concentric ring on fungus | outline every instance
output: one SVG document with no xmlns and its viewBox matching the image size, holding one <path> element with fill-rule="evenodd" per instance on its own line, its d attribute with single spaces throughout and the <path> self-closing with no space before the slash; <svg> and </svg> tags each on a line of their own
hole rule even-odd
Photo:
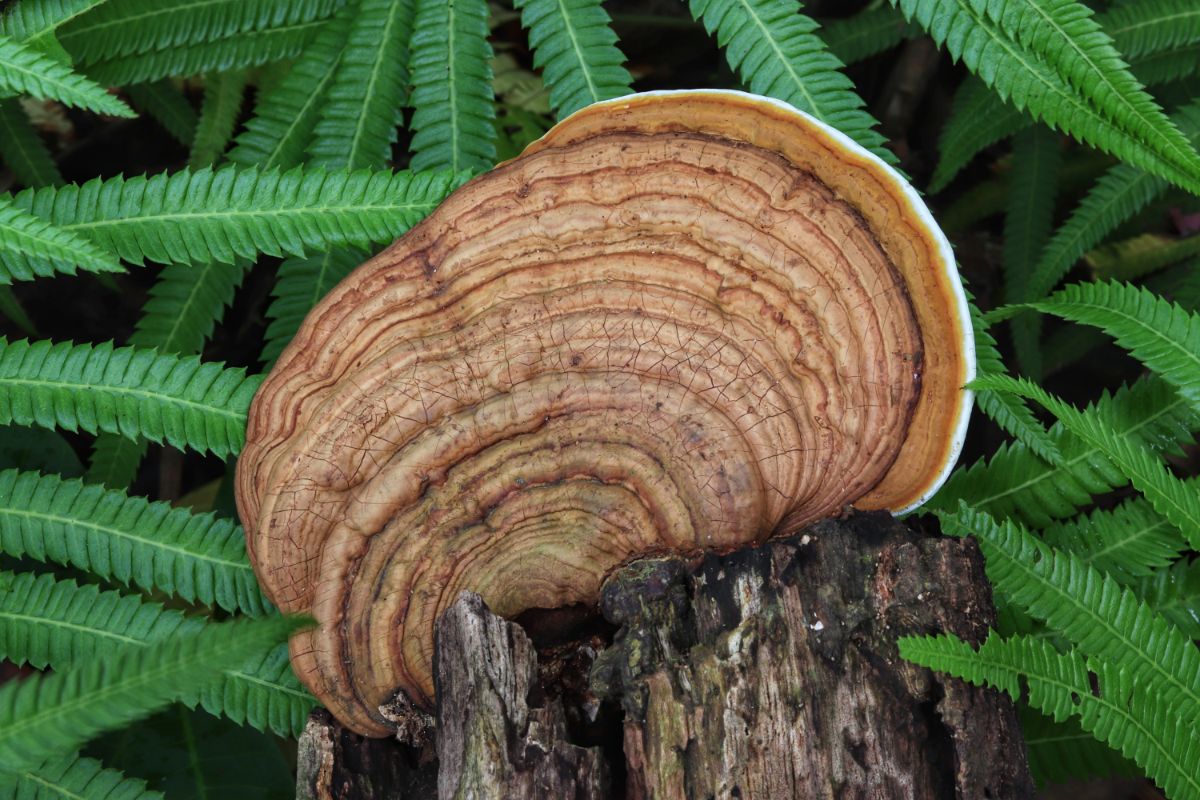
<svg viewBox="0 0 1200 800">
<path fill-rule="evenodd" d="M 466 184 L 403 238 L 355 271 L 312 311 L 255 398 L 238 473 L 238 503 L 255 569 L 271 599 L 285 612 L 309 612 L 319 625 L 292 638 L 291 654 L 298 675 L 342 723 L 366 735 L 389 733 L 378 706 L 399 688 L 416 706 L 431 707 L 433 632 L 436 619 L 462 589 L 476 590 L 499 615 L 595 601 L 606 574 L 641 555 L 730 550 L 789 533 L 846 508 L 906 510 L 920 504 L 941 484 L 959 452 L 968 415 L 974 360 L 968 312 L 948 244 L 917 195 L 895 172 L 841 134 L 787 105 L 738 92 L 690 91 L 636 95 L 589 106 L 559 124 L 521 156 Z"/>
</svg>

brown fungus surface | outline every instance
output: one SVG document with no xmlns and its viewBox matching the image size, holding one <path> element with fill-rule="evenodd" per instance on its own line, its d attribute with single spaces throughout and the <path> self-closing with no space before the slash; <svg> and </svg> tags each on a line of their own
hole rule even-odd
<svg viewBox="0 0 1200 800">
<path fill-rule="evenodd" d="M 891 170 L 831 129 L 783 104 L 729 91 L 640 94 L 590 107 L 562 122 L 519 157 L 464 185 L 407 235 L 354 272 L 313 310 L 255 398 L 238 473 L 238 501 L 254 566 L 270 598 L 284 611 L 310 613 L 319 625 L 292 638 L 297 674 L 344 724 L 369 735 L 389 731 L 377 707 L 399 689 L 417 706 L 431 706 L 434 621 L 464 588 L 478 592 L 498 614 L 596 601 L 601 583 L 615 568 L 645 554 L 733 550 L 838 513 L 846 507 L 905 509 L 920 503 L 940 484 L 959 449 L 970 401 L 961 387 L 974 370 L 966 306 L 946 242 L 911 189 Z"/>
</svg>

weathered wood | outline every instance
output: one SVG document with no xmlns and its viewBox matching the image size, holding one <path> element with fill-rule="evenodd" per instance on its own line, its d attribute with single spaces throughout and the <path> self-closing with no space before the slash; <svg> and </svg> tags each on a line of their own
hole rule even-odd
<svg viewBox="0 0 1200 800">
<path fill-rule="evenodd" d="M 367 739 L 340 726 L 326 710 L 318 708 L 311 713 L 299 741 L 297 761 L 297 800 L 424 800 L 434 795 L 437 778 L 437 767 L 431 756 L 421 749 L 407 746 L 393 739 Z"/>
<path fill-rule="evenodd" d="M 899 659 L 895 642 L 898 635 L 950 631 L 978 643 L 995 620 L 989 589 L 974 542 L 926 536 L 878 513 L 812 526 L 803 536 L 693 563 L 666 558 L 635 562 L 609 578 L 600 609 L 620 630 L 592 669 L 588 712 L 573 708 L 575 721 L 595 715 L 596 694 L 624 712 L 623 730 L 606 750 L 610 758 L 623 747 L 625 764 L 606 764 L 599 748 L 585 748 L 569 741 L 561 702 L 538 685 L 536 652 L 521 627 L 492 615 L 476 595 L 465 594 L 439 621 L 436 647 L 438 796 L 442 798 L 917 798 L 1029 798 L 1033 794 L 1015 714 L 1005 696 L 939 677 Z M 302 790 L 318 773 L 332 789 L 300 797 L 432 797 L 432 783 L 414 789 L 413 750 L 392 742 L 365 742 L 324 720 L 325 727 L 310 725 L 301 749 Z M 405 769 L 383 778 L 375 747 L 390 748 Z M 577 700 L 585 677 L 550 670 Z M 610 774 L 624 771 L 624 786 L 609 787 Z M 405 787 L 388 794 L 388 780 Z"/>
<path fill-rule="evenodd" d="M 647 561 L 632 565 L 607 583 L 602 600 L 603 613 L 623 628 L 597 665 L 595 688 L 623 705 L 629 798 L 1021 798 L 1033 795 L 1012 703 L 997 694 L 936 677 L 899 659 L 895 641 L 900 634 L 952 631 L 970 641 L 980 641 L 994 618 L 980 557 L 972 541 L 924 538 L 882 513 L 815 525 L 800 540 L 786 540 L 723 557 L 709 557 L 690 571 L 675 561 Z"/>
</svg>

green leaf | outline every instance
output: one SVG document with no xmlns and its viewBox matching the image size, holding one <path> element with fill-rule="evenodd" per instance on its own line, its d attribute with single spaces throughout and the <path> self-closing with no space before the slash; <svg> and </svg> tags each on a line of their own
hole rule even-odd
<svg viewBox="0 0 1200 800">
<path fill-rule="evenodd" d="M 1021 726 L 1028 756 L 1030 771 L 1040 786 L 1049 783 L 1064 783 L 1073 779 L 1085 780 L 1108 775 L 1137 776 L 1136 767 L 1115 751 L 1083 730 L 1074 719 L 1057 722 L 1041 713 L 1027 707 L 1019 707 Z"/>
<path fill-rule="evenodd" d="M 897 10 L 886 5 L 867 8 L 852 16 L 825 22 L 820 36 L 832 54 L 843 64 L 849 65 L 886 51 L 918 33 L 917 29 L 907 23 Z"/>
<path fill-rule="evenodd" d="M 301 256 L 335 246 L 390 242 L 426 215 L 465 177 L 443 172 L 349 172 L 298 168 L 282 173 L 228 165 L 222 168 L 129 178 L 94 179 L 85 184 L 25 191 L 15 197 L 16 205 L 60 226 L 57 230 L 87 237 L 131 263 L 178 263 L 235 262 L 240 258 L 252 258 L 259 254 Z"/>
<path fill-rule="evenodd" d="M 201 0 L 110 0 L 93 11 L 63 27 L 58 34 L 59 41 L 83 66 L 116 58 L 215 42 L 251 32 L 281 28 L 320 20 L 332 15 L 344 0 Z"/>
<path fill-rule="evenodd" d="M 0 471 L 0 550 L 9 555 L 69 565 L 109 580 L 205 604 L 262 616 L 271 607 L 261 593 L 246 554 L 243 530 L 231 520 L 208 514 L 198 514 L 95 485 L 32 472 Z"/>
<path fill-rule="evenodd" d="M 195 170 L 216 164 L 232 138 L 234 127 L 242 107 L 247 79 L 247 72 L 239 70 L 210 75 L 206 77 L 200 114 L 191 146 L 188 166 Z"/>
<path fill-rule="evenodd" d="M 209 625 L 200 631 L 174 637 L 147 647 L 132 644 L 108 658 L 96 660 L 69 670 L 0 686 L 0 770 L 26 771 L 59 754 L 72 751 L 99 733 L 122 726 L 161 707 L 175 697 L 205 690 L 222 679 L 223 670 L 234 669 L 281 641 L 299 623 L 291 619 L 278 617 L 246 622 L 239 621 Z"/>
<path fill-rule="evenodd" d="M 981 79 L 969 74 L 959 86 L 955 94 L 950 116 L 939 137 L 939 161 L 930 182 L 929 191 L 935 193 L 942 191 L 973 158 L 981 151 L 1031 125 L 1034 121 L 1028 114 L 1010 104 L 1004 103 Z"/>
<path fill-rule="evenodd" d="M 1140 56 L 1168 51 L 1200 42 L 1200 7 L 1191 0 L 1138 0 L 1134 2 L 1118 4 L 1098 17 L 1104 29 L 1113 39 L 1118 50 L 1128 59 L 1135 59 Z"/>
<path fill-rule="evenodd" d="M 66 477 L 75 477 L 83 474 L 83 466 L 71 445 L 57 432 L 40 428 L 32 428 L 13 425 L 0 426 L 0 468 L 12 468 L 53 473 Z"/>
<path fill-rule="evenodd" d="M 219 457 L 238 452 L 243 443 L 247 409 L 262 377 L 247 377 L 243 369 L 229 369 L 220 364 L 160 354 L 153 350 L 129 347 L 114 349 L 110 342 L 99 345 L 44 341 L 33 342 L 0 340 L 0 422 L 94 432 L 102 431 L 216 453 Z"/>
<path fill-rule="evenodd" d="M 62 185 L 63 179 L 46 144 L 34 129 L 17 99 L 7 98 L 0 101 L 0 156 L 21 183 L 27 186 Z"/>
<path fill-rule="evenodd" d="M 1195 236 L 1179 238 L 1150 233 L 1138 235 L 1122 241 L 1109 243 L 1086 253 L 1084 257 L 1096 280 L 1115 280 L 1125 281 L 1139 278 L 1200 254 L 1200 237 Z"/>
<path fill-rule="evenodd" d="M 783 100 L 838 129 L 890 164 L 897 164 L 895 156 L 884 146 L 884 138 L 875 128 L 877 123 L 866 110 L 852 83 L 841 70 L 843 66 L 815 33 L 818 24 L 801 12 L 799 3 L 794 0 L 688 0 L 693 17 L 704 24 L 710 34 L 714 34 L 730 65 L 752 92 Z"/>
<path fill-rule="evenodd" d="M 534 51 L 534 67 L 542 70 L 544 82 L 550 91 L 550 101 L 559 119 L 593 103 L 631 93 L 632 77 L 624 66 L 625 58 L 617 46 L 618 39 L 611 27 L 611 20 L 598 0 L 516 0 L 515 7 L 520 10 L 523 27 L 529 31 L 529 43 Z"/>
<path fill-rule="evenodd" d="M 1187 637 L 1193 640 L 1200 639 L 1200 559 L 1184 559 L 1177 562 L 1168 569 L 1161 569 L 1144 578 L 1134 587 L 1136 592 L 1153 608 L 1182 630 Z"/>
<path fill-rule="evenodd" d="M 58 798 L 70 800 L 164 800 L 160 792 L 147 790 L 145 781 L 126 777 L 117 770 L 107 768 L 98 760 L 71 754 L 54 758 L 38 767 L 17 773 L 12 795 L 4 792 L 5 800 L 52 800 Z"/>
<path fill-rule="evenodd" d="M 134 596 L 44 575 L 0 573 L 0 655 L 18 664 L 28 663 L 38 668 L 66 669 L 113 657 L 123 648 L 152 645 L 180 634 L 196 633 L 214 625 L 211 619 L 182 613 Z M 199 705 L 213 715 L 225 715 L 236 722 L 284 736 L 298 736 L 315 701 L 292 673 L 285 643 L 261 650 L 223 670 L 223 676 L 207 689 L 179 694 L 189 706 Z"/>
<path fill-rule="evenodd" d="M 441 0 L 417 0 L 417 11 L 411 43 L 412 117 L 411 167 L 415 170 L 450 169 L 454 171 L 491 169 L 495 160 L 494 102 L 491 65 L 492 49 L 488 41 L 488 6 L 484 0 L 456 0 L 453 4 Z"/>
<path fill-rule="evenodd" d="M 1054 547 L 1074 553 L 1085 564 L 1107 573 L 1124 582 L 1152 574 L 1157 569 L 1171 565 L 1188 546 L 1179 530 L 1153 508 L 1145 498 L 1136 497 L 1110 510 L 1096 510 L 1085 516 L 1049 526 L 1042 531 L 1043 540 Z"/>
<path fill-rule="evenodd" d="M 270 321 L 266 333 L 266 344 L 262 357 L 267 366 L 274 363 L 295 334 L 310 309 L 342 279 L 369 257 L 367 253 L 351 249 L 335 249 L 307 259 L 288 259 L 281 264 L 273 293 L 274 299 L 266 312 Z"/>
<path fill-rule="evenodd" d="M 190 104 L 179 89 L 168 79 L 161 79 L 153 82 L 133 84 L 125 88 L 133 106 L 159 122 L 176 140 L 185 145 L 191 145 L 196 136 L 197 116 Z"/>
<path fill-rule="evenodd" d="M 10 6 L 9 10 L 0 21 L 0 34 L 36 46 L 53 38 L 53 34 L 61 26 L 106 2 L 108 0 L 20 0 Z"/>
<path fill-rule="evenodd" d="M 976 381 L 980 388 L 1011 392 L 1034 400 L 1052 412 L 1071 433 L 1088 443 L 1113 463 L 1150 502 L 1156 510 L 1177 526 L 1193 547 L 1200 550 L 1200 496 L 1187 488 L 1183 482 L 1173 477 L 1155 453 L 1147 446 L 1123 436 L 1096 414 L 1083 413 L 1053 396 L 1032 382 L 1000 376 L 990 376 Z"/>
<path fill-rule="evenodd" d="M 1193 766 L 1200 761 L 1200 741 L 1193 720 L 1185 716 L 1147 682 L 1129 671 L 1095 659 L 1086 660 L 1073 651 L 1060 655 L 1049 642 L 1027 636 L 1004 639 L 992 634 L 977 651 L 954 636 L 930 637 L 904 637 L 899 640 L 901 657 L 978 685 L 988 685 L 1003 690 L 1016 700 L 1023 696 L 1022 681 L 1027 689 L 1028 703 L 1058 721 L 1077 716 L 1082 727 L 1142 767 L 1174 799 L 1200 797 L 1200 780 Z"/>
<path fill-rule="evenodd" d="M 67 66 L 34 48 L 7 37 L 0 36 L 0 96 L 27 94 L 40 99 L 56 100 L 66 105 L 122 117 L 134 117 L 134 112 L 120 100 L 107 92 L 103 86 L 73 71 Z"/>
<path fill-rule="evenodd" d="M 314 164 L 330 167 L 381 168 L 390 161 L 392 144 L 396 141 L 403 105 L 407 102 L 406 87 L 409 79 L 407 64 L 409 59 L 408 44 L 413 28 L 413 0 L 362 0 L 350 24 L 348 40 L 329 87 L 327 100 L 320 109 L 309 150 Z"/>
<path fill-rule="evenodd" d="M 7 284 L 0 284 L 0 317 L 5 318 L 28 336 L 37 336 L 36 328 L 13 291 L 11 286 Z"/>
<path fill-rule="evenodd" d="M 346 45 L 347 31 L 358 5 L 350 4 L 325 24 L 305 48 L 288 74 L 274 87 L 260 95 L 253 114 L 228 155 L 229 161 L 246 166 L 256 166 L 264 170 L 275 168 L 290 168 L 302 162 L 319 114 L 324 106 L 330 85 Z"/>
<path fill-rule="evenodd" d="M 1028 109 L 1034 117 L 1087 143 L 1193 191 L 1200 191 L 1200 171 L 1179 163 L 1175 153 L 1150 132 L 1132 123 L 1126 114 L 1114 122 L 1071 85 L 1063 73 L 1046 63 L 1040 55 L 1017 42 L 977 7 L 978 0 L 893 0 L 910 20 L 915 20 L 942 45 L 1004 99 L 1020 110 Z"/>
<path fill-rule="evenodd" d="M 0 196 L 0 284 L 46 276 L 59 272 L 74 274 L 77 268 L 95 272 L 118 272 L 124 271 L 114 256 L 85 238 L 56 226 L 17 207 L 11 199 Z"/>
</svg>

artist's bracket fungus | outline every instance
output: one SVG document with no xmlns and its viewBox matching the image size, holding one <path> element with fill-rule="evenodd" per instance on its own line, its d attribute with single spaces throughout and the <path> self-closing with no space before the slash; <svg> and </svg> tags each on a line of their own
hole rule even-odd
<svg viewBox="0 0 1200 800">
<path fill-rule="evenodd" d="M 726 551 L 789 532 L 846 508 L 906 510 L 920 504 L 940 485 L 958 454 L 968 416 L 974 359 L 967 306 L 949 247 L 921 200 L 897 173 L 841 134 L 783 103 L 736 92 L 686 91 L 636 95 L 593 105 L 561 122 L 517 158 L 466 184 L 406 236 L 355 271 L 312 311 L 255 398 L 238 473 L 238 502 L 255 568 L 269 596 L 283 611 L 311 613 L 319 626 L 294 636 L 290 651 L 298 675 L 344 724 L 367 735 L 388 733 L 378 706 L 399 689 L 417 706 L 431 706 L 434 621 L 464 588 L 477 592 L 501 615 L 596 601 L 602 580 L 617 567 L 644 554 Z"/>
</svg>

